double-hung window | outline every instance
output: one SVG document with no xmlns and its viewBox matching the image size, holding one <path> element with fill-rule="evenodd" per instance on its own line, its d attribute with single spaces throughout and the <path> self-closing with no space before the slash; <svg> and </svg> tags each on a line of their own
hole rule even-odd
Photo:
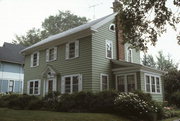
<svg viewBox="0 0 180 121">
<path fill-rule="evenodd" d="M 39 65 L 39 52 L 34 52 L 36 53 L 31 54 L 31 67 L 35 67 Z"/>
<path fill-rule="evenodd" d="M 52 47 L 54 48 L 50 48 L 46 50 L 46 61 L 48 62 L 53 61 L 57 59 L 57 47 Z"/>
<path fill-rule="evenodd" d="M 161 92 L 160 89 L 161 91 L 160 86 L 160 77 L 158 76 L 147 74 L 145 74 L 145 89 L 147 93 L 160 93 Z"/>
<path fill-rule="evenodd" d="M 66 44 L 66 51 L 65 55 L 66 59 L 71 59 L 79 57 L 79 40 L 75 40 L 77 41 L 73 41 Z"/>
<path fill-rule="evenodd" d="M 132 62 L 132 49 L 128 49 L 127 52 L 127 60 L 128 62 Z"/>
<path fill-rule="evenodd" d="M 39 95 L 40 93 L 40 80 L 29 80 L 28 83 L 28 90 L 27 90 L 29 95 Z"/>
<path fill-rule="evenodd" d="M 75 74 L 77 75 L 69 75 L 62 77 L 61 86 L 61 92 L 64 93 L 71 93 L 78 92 L 82 90 L 82 76 L 79 74 Z"/>
<path fill-rule="evenodd" d="M 106 58 L 111 59 L 113 59 L 113 45 L 112 41 L 108 40 L 106 40 L 105 49 L 106 47 Z"/>
<path fill-rule="evenodd" d="M 109 88 L 109 79 L 107 74 L 101 74 L 100 77 L 100 81 L 101 85 L 100 83 L 100 89 L 101 91 L 106 90 L 110 89 Z"/>
</svg>

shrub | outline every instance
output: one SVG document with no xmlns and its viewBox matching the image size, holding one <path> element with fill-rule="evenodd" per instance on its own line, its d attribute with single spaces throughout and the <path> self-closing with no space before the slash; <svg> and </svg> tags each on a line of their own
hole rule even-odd
<svg viewBox="0 0 180 121">
<path fill-rule="evenodd" d="M 114 101 L 117 97 L 118 96 L 118 92 L 113 90 L 109 91 L 103 91 L 95 94 L 96 98 L 94 98 L 94 99 L 93 103 L 94 101 L 93 110 L 91 111 L 96 112 L 114 112 Z"/>
<path fill-rule="evenodd" d="M 42 100 L 43 104 L 43 108 L 50 110 L 56 110 L 57 107 L 59 102 L 60 94 L 59 92 L 51 92 L 46 95 L 45 96 Z"/>
<path fill-rule="evenodd" d="M 170 97 L 170 103 L 176 105 L 179 109 L 180 107 L 180 92 L 178 91 L 176 92 L 174 92 Z"/>
<path fill-rule="evenodd" d="M 18 96 L 19 95 L 12 94 L 9 94 L 5 95 L 1 95 L 0 100 L 0 107 L 8 107 L 10 99 L 11 100 L 13 100 L 17 98 Z"/>
<path fill-rule="evenodd" d="M 38 100 L 39 100 L 38 97 L 26 95 L 19 95 L 14 98 L 11 98 L 8 103 L 8 108 L 19 109 L 28 109 L 28 107 L 31 101 Z"/>
<path fill-rule="evenodd" d="M 31 100 L 28 105 L 27 108 L 31 110 L 39 110 L 43 108 L 43 101 L 39 99 L 35 99 L 37 100 Z"/>
<path fill-rule="evenodd" d="M 139 118 L 137 119 L 151 120 L 149 121 L 153 120 L 151 114 L 154 114 L 159 112 L 159 108 L 158 106 L 157 108 L 158 104 L 154 103 L 152 100 L 148 101 L 145 100 L 141 97 L 136 94 L 132 93 L 120 93 L 122 94 L 118 94 L 120 95 L 115 99 L 116 111 L 119 112 L 124 115 L 128 117 L 129 115 Z"/>
</svg>

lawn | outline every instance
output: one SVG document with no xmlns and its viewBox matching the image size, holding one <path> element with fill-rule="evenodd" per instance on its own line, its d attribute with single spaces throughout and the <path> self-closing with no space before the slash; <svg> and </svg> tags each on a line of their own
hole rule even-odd
<svg viewBox="0 0 180 121">
<path fill-rule="evenodd" d="M 130 120 L 110 114 L 94 113 L 68 113 L 56 112 L 44 111 L 40 111 L 22 110 L 15 110 L 4 108 L 0 108 L 0 121 L 130 121 Z"/>
</svg>

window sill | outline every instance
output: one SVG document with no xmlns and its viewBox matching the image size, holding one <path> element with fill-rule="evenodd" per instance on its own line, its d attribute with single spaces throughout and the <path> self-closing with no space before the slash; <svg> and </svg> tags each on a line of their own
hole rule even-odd
<svg viewBox="0 0 180 121">
<path fill-rule="evenodd" d="M 58 59 L 53 59 L 55 60 L 50 60 L 46 61 L 47 63 L 50 62 L 56 61 Z"/>
<path fill-rule="evenodd" d="M 66 60 L 72 60 L 78 58 L 80 58 L 78 57 L 80 56 L 76 57 L 65 59 Z"/>
<path fill-rule="evenodd" d="M 31 68 L 34 68 L 40 66 L 38 65 L 36 66 L 31 66 Z"/>
<path fill-rule="evenodd" d="M 159 95 L 163 93 L 159 92 L 161 93 L 152 92 L 144 92 L 146 93 Z"/>
</svg>

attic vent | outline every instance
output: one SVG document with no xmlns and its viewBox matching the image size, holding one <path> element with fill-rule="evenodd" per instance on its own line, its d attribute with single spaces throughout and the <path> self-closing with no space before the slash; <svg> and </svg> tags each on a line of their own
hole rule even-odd
<svg viewBox="0 0 180 121">
<path fill-rule="evenodd" d="M 115 24 L 110 24 L 109 29 L 111 31 L 115 32 Z"/>
</svg>

